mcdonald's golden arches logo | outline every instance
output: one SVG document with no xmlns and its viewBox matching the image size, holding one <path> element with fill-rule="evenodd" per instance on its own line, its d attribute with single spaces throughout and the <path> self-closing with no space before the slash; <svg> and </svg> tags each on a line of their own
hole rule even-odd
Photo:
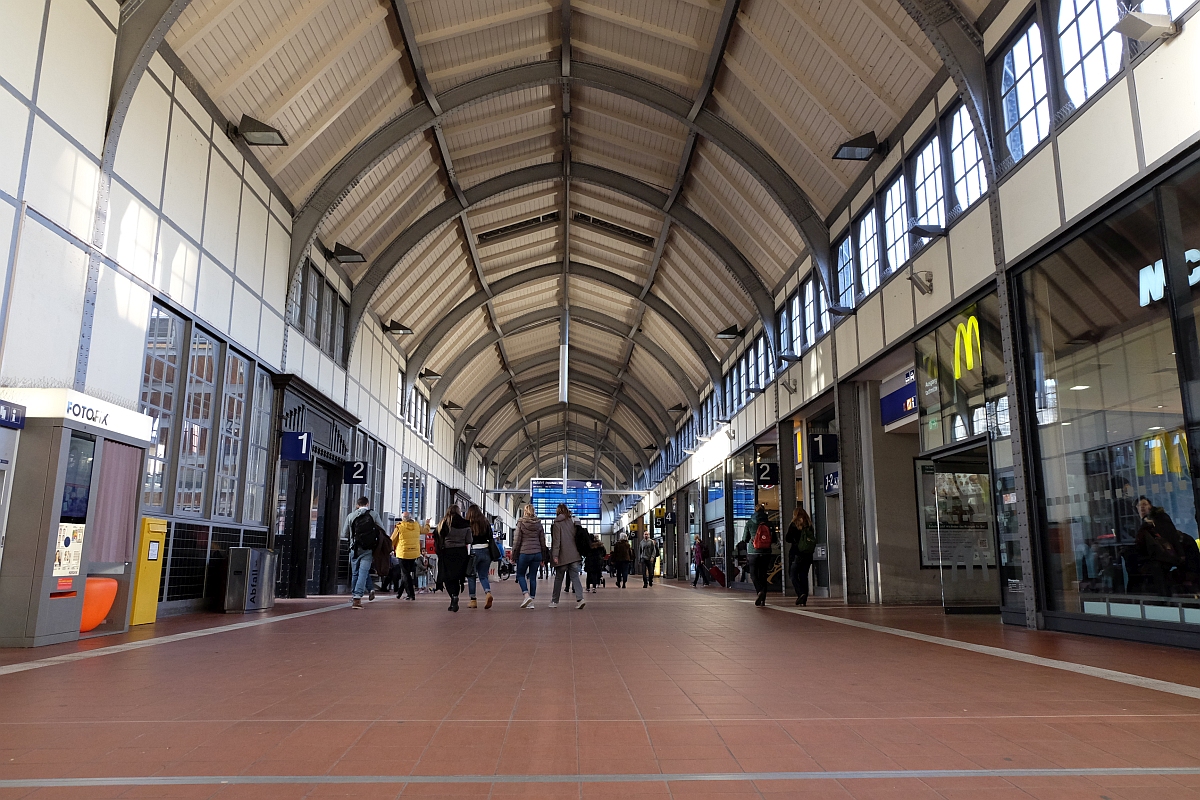
<svg viewBox="0 0 1200 800">
<path fill-rule="evenodd" d="M 956 380 L 961 380 L 963 356 L 965 355 L 966 370 L 970 371 L 975 368 L 976 354 L 978 352 L 980 364 L 982 361 L 982 346 L 977 318 L 972 314 L 965 323 L 959 323 L 955 333 L 954 356 L 954 375 Z"/>
</svg>

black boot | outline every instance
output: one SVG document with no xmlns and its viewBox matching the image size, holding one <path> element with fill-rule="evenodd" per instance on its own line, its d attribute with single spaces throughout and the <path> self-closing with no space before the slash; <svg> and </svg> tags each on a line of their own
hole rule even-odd
<svg viewBox="0 0 1200 800">
<path fill-rule="evenodd" d="M 765 606 L 766 594 L 765 592 L 760 592 L 757 597 L 755 605 L 760 607 Z"/>
</svg>

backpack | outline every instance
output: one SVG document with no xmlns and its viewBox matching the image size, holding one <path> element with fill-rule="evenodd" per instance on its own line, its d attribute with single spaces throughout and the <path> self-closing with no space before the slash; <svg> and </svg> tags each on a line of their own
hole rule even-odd
<svg viewBox="0 0 1200 800">
<path fill-rule="evenodd" d="M 591 551 L 591 538 L 587 530 L 581 525 L 575 522 L 574 531 L 574 542 L 577 550 L 581 557 L 585 557 Z"/>
<path fill-rule="evenodd" d="M 797 545 L 798 549 L 802 552 L 811 552 L 815 550 L 817 539 L 814 527 L 810 525 L 800 530 Z"/>
<path fill-rule="evenodd" d="M 760 523 L 755 532 L 752 542 L 752 546 L 757 550 L 770 550 L 772 542 L 770 529 L 766 523 Z"/>
<path fill-rule="evenodd" d="M 373 520 L 368 509 L 354 518 L 351 523 L 352 544 L 359 552 L 374 552 L 379 542 L 380 530 Z"/>
</svg>

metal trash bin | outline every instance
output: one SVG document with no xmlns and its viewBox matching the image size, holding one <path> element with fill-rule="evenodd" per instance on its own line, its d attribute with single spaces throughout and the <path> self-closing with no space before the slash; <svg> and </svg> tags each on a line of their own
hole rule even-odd
<svg viewBox="0 0 1200 800">
<path fill-rule="evenodd" d="M 272 608 L 275 602 L 275 577 L 277 556 L 273 551 L 261 548 L 233 547 L 228 550 L 228 564 L 223 607 L 225 613 L 257 611 Z"/>
</svg>

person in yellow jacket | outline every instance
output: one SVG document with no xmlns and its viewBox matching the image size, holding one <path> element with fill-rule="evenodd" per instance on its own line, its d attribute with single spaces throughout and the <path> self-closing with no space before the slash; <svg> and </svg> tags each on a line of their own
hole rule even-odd
<svg viewBox="0 0 1200 800">
<path fill-rule="evenodd" d="M 402 570 L 402 581 L 397 590 L 397 598 L 406 597 L 410 600 L 415 600 L 416 566 L 416 559 L 420 557 L 421 528 L 409 512 L 404 512 L 401 519 L 397 522 L 391 535 L 391 539 Z"/>
</svg>

